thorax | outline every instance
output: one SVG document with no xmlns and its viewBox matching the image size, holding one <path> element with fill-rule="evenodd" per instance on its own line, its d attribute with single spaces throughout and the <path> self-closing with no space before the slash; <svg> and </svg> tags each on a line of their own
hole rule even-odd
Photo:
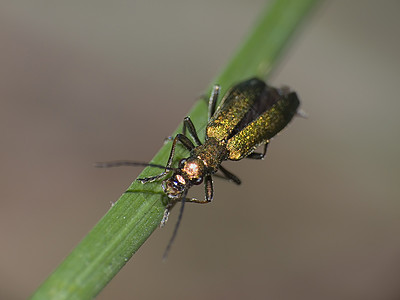
<svg viewBox="0 0 400 300">
<path fill-rule="evenodd" d="M 214 138 L 207 138 L 203 145 L 201 145 L 192 150 L 191 157 L 200 159 L 203 163 L 207 173 L 214 173 L 218 170 L 218 166 L 222 163 L 222 161 L 227 159 L 228 153 L 226 147 L 226 140 L 218 140 Z"/>
</svg>

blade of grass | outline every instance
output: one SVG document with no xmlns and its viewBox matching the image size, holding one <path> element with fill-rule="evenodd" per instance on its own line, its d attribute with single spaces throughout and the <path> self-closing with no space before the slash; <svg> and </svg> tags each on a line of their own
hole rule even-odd
<svg viewBox="0 0 400 300">
<path fill-rule="evenodd" d="M 164 211 L 165 197 L 158 182 L 143 185 L 135 181 L 116 203 L 80 243 L 38 289 L 31 299 L 90 299 L 97 295 L 140 247 L 160 223 Z M 238 52 L 213 83 L 219 83 L 222 88 L 222 94 L 234 83 L 253 76 L 266 77 L 292 34 L 318 0 L 277 0 L 264 11 L 254 29 Z M 189 114 L 197 128 L 204 128 L 207 121 L 207 106 L 205 101 L 199 101 Z M 171 145 L 169 144 L 162 148 L 151 162 L 161 164 L 167 161 Z M 142 173 L 141 177 L 153 175 L 158 171 L 147 167 Z M 182 156 L 183 152 L 177 151 L 177 157 Z M 199 133 L 204 136 L 204 132 Z"/>
</svg>

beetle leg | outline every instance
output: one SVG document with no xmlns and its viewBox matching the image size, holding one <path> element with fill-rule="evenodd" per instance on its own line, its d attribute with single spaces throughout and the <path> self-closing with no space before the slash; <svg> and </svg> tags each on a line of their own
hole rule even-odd
<svg viewBox="0 0 400 300">
<path fill-rule="evenodd" d="M 185 202 L 195 203 L 200 204 L 205 204 L 211 202 L 211 199 L 210 201 L 206 199 L 202 199 L 202 200 L 195 198 L 185 198 Z"/>
<path fill-rule="evenodd" d="M 210 177 L 211 180 L 211 176 L 207 176 L 205 179 L 206 191 L 206 198 L 202 200 L 200 200 L 196 198 L 189 198 L 185 197 L 183 202 L 187 202 L 201 204 L 205 204 L 211 202 L 213 197 L 213 191 L 212 180 L 208 181 L 207 177 Z M 160 227 L 164 226 L 168 220 L 169 215 L 171 210 L 180 199 L 171 199 L 171 200 L 166 206 L 163 217 L 160 223 Z"/>
<path fill-rule="evenodd" d="M 160 227 L 164 227 L 164 226 L 168 220 L 168 218 L 170 214 L 171 209 L 173 208 L 179 199 L 170 199 L 171 201 L 167 204 L 165 208 L 163 217 L 160 223 Z"/>
<path fill-rule="evenodd" d="M 263 153 L 260 153 L 254 152 L 248 155 L 246 158 L 253 159 L 263 159 L 265 156 L 267 151 L 267 147 L 268 147 L 269 142 L 268 140 L 265 144 L 264 148 Z"/>
<path fill-rule="evenodd" d="M 193 198 L 188 198 L 186 197 L 184 198 L 185 202 L 195 203 L 199 204 L 203 204 L 211 202 L 213 199 L 213 184 L 211 175 L 207 175 L 204 180 L 205 190 L 205 199 L 199 200 L 201 199 Z M 163 221 L 166 215 L 167 217 L 169 213 L 169 212 L 179 199 L 172 199 L 172 200 L 166 207 L 166 211 L 164 212 L 164 216 Z"/>
<path fill-rule="evenodd" d="M 205 193 L 205 198 L 201 200 L 200 200 L 196 198 L 185 198 L 185 202 L 189 202 L 194 203 L 203 204 L 211 202 L 213 199 L 213 183 L 211 175 L 207 175 L 204 179 Z M 174 205 L 173 203 L 172 206 Z"/>
<path fill-rule="evenodd" d="M 205 191 L 205 201 L 207 202 L 211 202 L 213 198 L 213 183 L 211 175 L 206 175 L 204 179 Z"/>
<path fill-rule="evenodd" d="M 212 92 L 210 96 L 209 102 L 208 113 L 208 122 L 214 114 L 216 109 L 216 106 L 220 91 L 220 86 L 218 85 L 214 85 Z"/>
<path fill-rule="evenodd" d="M 201 141 L 199 139 L 194 125 L 190 118 L 191 117 L 185 117 L 183 123 L 183 135 L 187 136 L 186 135 L 186 129 L 188 129 L 190 135 L 198 146 L 202 145 Z"/>
<path fill-rule="evenodd" d="M 177 134 L 176 138 L 178 138 L 179 142 L 189 151 L 193 150 L 195 147 L 192 141 L 186 136 L 182 134 Z M 167 167 L 170 167 L 172 163 L 172 158 L 170 162 L 169 160 L 170 165 Z"/>
<path fill-rule="evenodd" d="M 162 219 L 160 223 L 160 226 L 161 228 L 165 226 L 165 225 L 168 220 L 168 219 L 170 213 L 170 209 L 166 208 L 164 211 L 164 214 Z"/>
<path fill-rule="evenodd" d="M 142 183 L 152 182 L 158 180 L 168 174 L 171 169 L 171 167 L 173 159 L 175 152 L 176 145 L 178 141 L 182 143 L 182 145 L 190 151 L 195 147 L 191 141 L 185 136 L 182 134 L 177 134 L 173 141 L 172 147 L 166 167 L 166 169 L 161 173 L 155 176 L 143 178 L 139 178 L 138 180 Z"/>
<path fill-rule="evenodd" d="M 219 170 L 225 175 L 222 178 L 232 181 L 238 185 L 242 184 L 241 183 L 241 181 L 237 176 L 230 172 L 220 165 L 219 168 Z"/>
</svg>

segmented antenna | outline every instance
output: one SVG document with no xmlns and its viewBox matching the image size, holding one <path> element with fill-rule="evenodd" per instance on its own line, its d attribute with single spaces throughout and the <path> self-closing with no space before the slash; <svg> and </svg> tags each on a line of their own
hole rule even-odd
<svg viewBox="0 0 400 300">
<path fill-rule="evenodd" d="M 136 166 L 153 167 L 168 170 L 175 170 L 175 168 L 165 166 L 156 164 L 142 162 L 130 161 L 122 160 L 124 161 L 119 161 L 101 162 L 97 162 L 93 165 L 98 168 L 107 168 L 125 166 Z"/>
<path fill-rule="evenodd" d="M 165 262 L 167 258 L 168 254 L 175 239 L 177 235 L 178 229 L 179 227 L 183 216 L 184 208 L 186 200 L 187 190 L 183 195 L 181 202 L 180 212 L 176 223 L 174 229 L 173 233 L 164 252 L 162 261 L 163 260 Z"/>
</svg>

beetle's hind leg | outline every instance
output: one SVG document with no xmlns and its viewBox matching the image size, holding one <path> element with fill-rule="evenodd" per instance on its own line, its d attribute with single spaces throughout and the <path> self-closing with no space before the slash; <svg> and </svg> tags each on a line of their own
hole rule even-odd
<svg viewBox="0 0 400 300">
<path fill-rule="evenodd" d="M 241 180 L 235 175 L 220 165 L 219 168 L 219 169 L 223 174 L 225 176 L 221 176 L 221 178 L 229 180 L 233 182 L 238 185 L 242 184 L 241 183 Z M 216 176 L 217 174 L 213 175 Z"/>
<path fill-rule="evenodd" d="M 259 159 L 259 160 L 264 158 L 266 154 L 268 145 L 269 145 L 269 141 L 267 141 L 264 146 L 264 148 L 263 153 L 254 152 L 248 155 L 246 158 L 253 159 Z"/>
</svg>

